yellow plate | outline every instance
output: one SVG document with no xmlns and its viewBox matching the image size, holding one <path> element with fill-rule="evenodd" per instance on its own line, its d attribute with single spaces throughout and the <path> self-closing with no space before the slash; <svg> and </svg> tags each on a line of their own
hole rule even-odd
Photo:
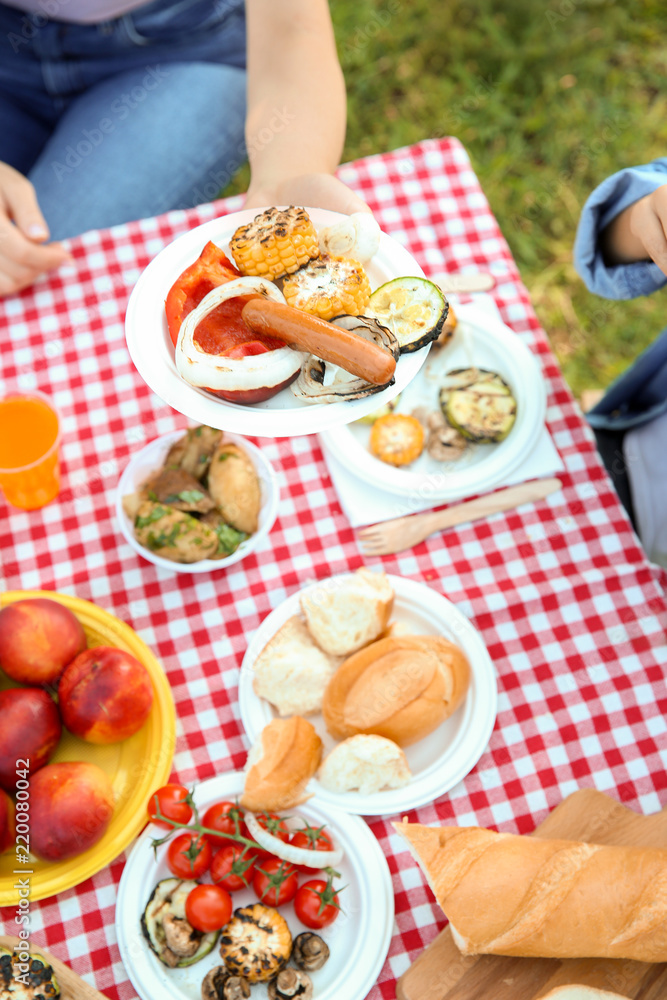
<svg viewBox="0 0 667 1000">
<path fill-rule="evenodd" d="M 94 846 L 77 857 L 60 862 L 41 861 L 32 857 L 30 866 L 15 863 L 15 852 L 11 849 L 0 856 L 0 907 L 18 904 L 15 871 L 29 867 L 33 873 L 30 877 L 31 899 L 39 900 L 76 886 L 109 864 L 126 848 L 147 822 L 146 805 L 152 791 L 164 784 L 170 773 L 175 745 L 175 711 L 169 683 L 157 659 L 133 629 L 106 611 L 85 600 L 49 591 L 11 591 L 0 594 L 0 608 L 19 599 L 42 597 L 55 600 L 69 608 L 82 624 L 90 647 L 103 645 L 117 647 L 135 656 L 146 667 L 153 685 L 154 699 L 150 717 L 138 733 L 121 743 L 105 746 L 89 744 L 65 730 L 51 762 L 68 761 L 83 761 L 95 763 L 105 771 L 111 780 L 115 796 L 115 810 L 110 824 L 103 838 Z M 0 688 L 18 686 L 3 675 Z"/>
</svg>

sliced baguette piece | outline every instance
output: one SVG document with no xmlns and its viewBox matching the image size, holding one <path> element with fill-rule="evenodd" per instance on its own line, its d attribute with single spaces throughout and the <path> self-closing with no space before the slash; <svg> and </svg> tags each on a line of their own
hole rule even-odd
<svg viewBox="0 0 667 1000">
<path fill-rule="evenodd" d="M 384 789 L 398 788 L 407 784 L 412 777 L 405 754 L 397 744 L 381 736 L 360 734 L 342 741 L 330 752 L 321 765 L 318 775 L 319 782 L 328 790 L 341 793 L 354 791 L 364 795 L 373 794 Z"/>
<path fill-rule="evenodd" d="M 557 987 L 553 989 L 547 994 L 539 998 L 539 1000 L 631 1000 L 622 994 L 614 993 L 583 985 L 572 984 Z"/>
<path fill-rule="evenodd" d="M 324 692 L 328 683 L 342 659 L 338 657 L 333 657 L 321 650 L 314 640 L 304 620 L 296 615 L 284 623 L 260 653 L 253 666 L 253 689 L 255 694 L 268 700 L 283 717 L 294 715 L 304 716 L 321 710 Z"/>
<path fill-rule="evenodd" d="M 322 743 L 312 724 L 298 715 L 287 719 L 273 719 L 262 731 L 256 743 L 250 750 L 246 764 L 245 786 L 240 802 L 243 807 L 252 811 L 276 811 L 293 808 L 310 798 L 305 786 L 320 766 L 322 751 Z"/>
<path fill-rule="evenodd" d="M 387 626 L 393 605 L 394 593 L 386 575 L 361 568 L 348 579 L 340 581 L 335 578 L 325 582 L 315 590 L 301 596 L 301 608 L 312 636 L 323 651 L 335 656 L 347 656 L 378 638 Z"/>
<path fill-rule="evenodd" d="M 618 958 L 649 962 L 667 962 L 667 849 L 604 845 L 499 833 L 484 828 L 451 826 L 431 827 L 404 822 L 393 824 L 424 872 L 440 906 L 448 918 L 456 944 L 464 954 L 488 954 L 550 958 Z"/>
<path fill-rule="evenodd" d="M 438 636 L 404 636 L 379 640 L 348 657 L 332 677 L 325 692 L 322 709 L 325 725 L 332 736 L 339 740 L 362 733 L 382 736 L 393 741 L 402 747 L 408 746 L 429 734 L 451 715 L 462 702 L 468 687 L 470 670 L 466 657 L 457 646 Z"/>
</svg>

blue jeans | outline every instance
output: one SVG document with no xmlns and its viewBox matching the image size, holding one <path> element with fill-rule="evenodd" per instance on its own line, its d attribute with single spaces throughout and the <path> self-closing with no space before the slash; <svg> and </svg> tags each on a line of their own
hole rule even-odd
<svg viewBox="0 0 667 1000">
<path fill-rule="evenodd" d="M 245 109 L 245 15 L 242 0 L 156 0 L 113 20 L 93 25 L 72 24 L 50 18 L 68 0 L 42 0 L 43 14 L 26 14 L 0 3 L 0 159 L 26 174 L 33 184 L 54 240 L 210 200 L 225 186 L 246 158 L 244 135 Z"/>
</svg>

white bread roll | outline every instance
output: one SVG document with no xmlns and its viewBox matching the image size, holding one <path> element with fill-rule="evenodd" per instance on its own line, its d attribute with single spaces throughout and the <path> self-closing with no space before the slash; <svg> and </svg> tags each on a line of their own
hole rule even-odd
<svg viewBox="0 0 667 1000">
<path fill-rule="evenodd" d="M 384 736 L 402 747 L 412 744 L 430 733 L 452 714 L 463 700 L 469 684 L 469 664 L 462 651 L 447 640 L 436 636 L 405 636 L 400 638 L 380 639 L 349 657 L 338 669 L 326 688 L 322 709 L 324 720 L 330 735 L 339 740 L 362 733 Z"/>
<path fill-rule="evenodd" d="M 372 794 L 381 790 L 402 787 L 410 781 L 411 774 L 405 754 L 395 743 L 381 736 L 360 734 L 349 738 L 340 743 L 330 752 L 321 765 L 317 778 L 323 786 L 329 790 L 340 793 L 354 791 L 364 794 Z"/>
<path fill-rule="evenodd" d="M 285 622 L 260 653 L 253 666 L 253 689 L 258 696 L 267 699 L 277 710 L 281 716 L 304 715 L 320 711 L 325 688 L 341 660 L 322 651 L 313 639 L 305 622 L 297 615 Z"/>
<path fill-rule="evenodd" d="M 539 1000 L 630 1000 L 630 998 L 618 994 L 600 990 L 589 986 L 572 984 L 557 987 L 544 996 L 539 998 Z"/>
<path fill-rule="evenodd" d="M 321 761 L 322 743 L 313 726 L 306 719 L 297 716 L 287 719 L 275 719 L 264 727 L 256 744 L 251 748 L 246 765 L 245 788 L 239 804 L 252 811 L 276 811 L 289 809 L 305 801 L 311 796 L 306 791 L 307 783 L 317 770 Z"/>
<path fill-rule="evenodd" d="M 422 868 L 439 903 L 448 918 L 456 944 L 464 954 L 486 954 L 554 958 L 622 958 L 648 962 L 667 962 L 667 850 L 603 845 L 502 834 L 485 829 L 450 826 L 435 828 L 414 824 L 393 824 Z"/>
<path fill-rule="evenodd" d="M 301 596 L 301 609 L 305 616 L 311 634 L 321 649 L 334 656 L 347 656 L 376 639 L 387 626 L 393 605 L 394 596 L 392 588 L 385 573 L 376 573 L 362 568 L 343 582 L 335 579 L 325 582 L 315 590 Z"/>
</svg>

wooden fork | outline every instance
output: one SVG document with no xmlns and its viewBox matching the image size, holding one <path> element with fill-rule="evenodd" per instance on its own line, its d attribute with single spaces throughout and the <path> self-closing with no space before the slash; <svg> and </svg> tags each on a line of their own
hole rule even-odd
<svg viewBox="0 0 667 1000">
<path fill-rule="evenodd" d="M 429 512 L 401 517 L 365 528 L 357 534 L 365 555 L 374 556 L 393 554 L 413 547 L 435 532 L 463 523 L 481 519 L 495 513 L 517 507 L 525 503 L 537 501 L 560 489 L 563 484 L 556 477 L 519 484 L 437 512 Z"/>
<path fill-rule="evenodd" d="M 430 279 L 446 294 L 460 294 L 482 292 L 487 292 L 494 288 L 497 282 L 495 276 L 488 272 L 438 274 Z"/>
</svg>

